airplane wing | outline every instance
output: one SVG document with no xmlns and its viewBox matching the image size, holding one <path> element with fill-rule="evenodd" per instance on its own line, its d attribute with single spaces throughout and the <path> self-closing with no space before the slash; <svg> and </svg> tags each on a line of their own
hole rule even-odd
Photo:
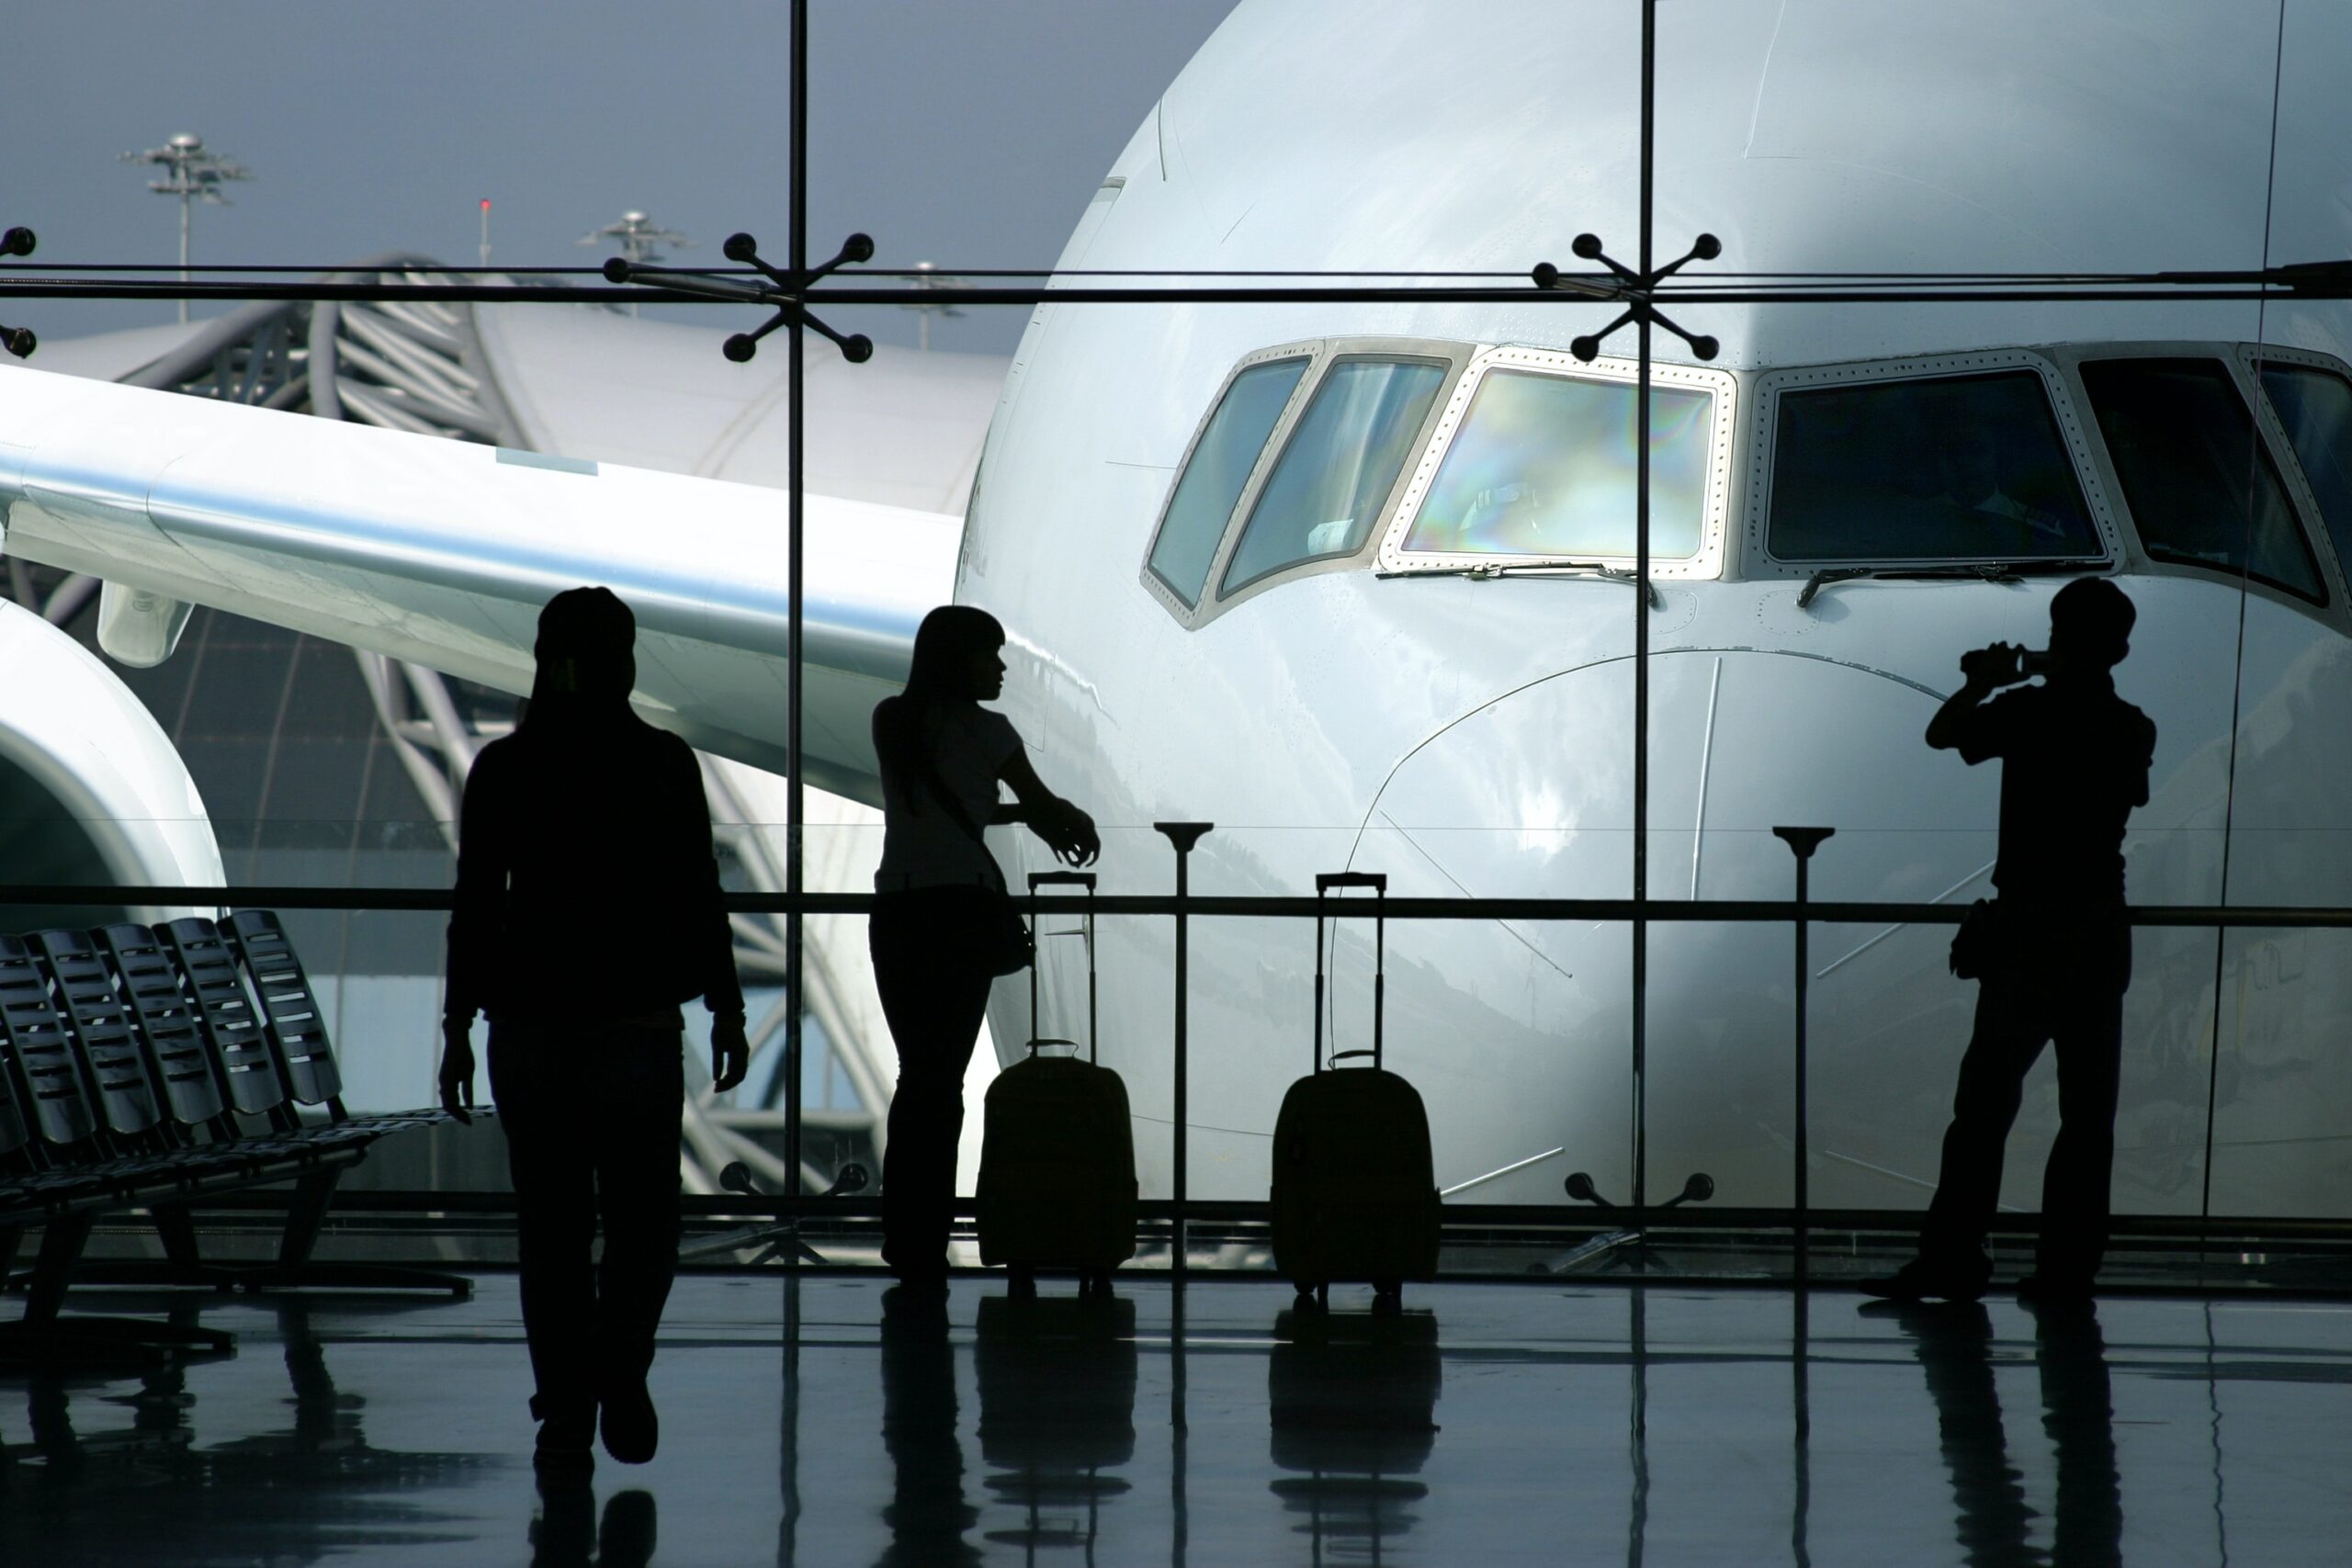
<svg viewBox="0 0 2352 1568">
<path fill-rule="evenodd" d="M 0 551 L 106 579 L 109 602 L 101 617 L 161 657 L 190 604 L 203 604 L 401 658 L 511 692 L 528 692 L 538 607 L 563 587 L 601 582 L 630 603 L 639 623 L 638 710 L 701 749 L 777 772 L 785 765 L 787 497 L 775 489 L 480 446 L 19 368 L 0 378 Z M 873 704 L 902 684 L 914 627 L 926 609 L 950 599 L 962 525 L 958 516 L 811 494 L 806 500 L 805 780 L 817 787 L 878 804 L 867 721 Z"/>
</svg>

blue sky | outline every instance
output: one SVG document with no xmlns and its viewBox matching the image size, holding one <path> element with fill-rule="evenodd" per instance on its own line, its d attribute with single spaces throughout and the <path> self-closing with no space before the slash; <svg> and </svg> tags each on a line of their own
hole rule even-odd
<svg viewBox="0 0 2352 1568">
<path fill-rule="evenodd" d="M 387 250 L 421 251 L 458 265 L 475 259 L 480 197 L 492 197 L 496 263 L 575 265 L 607 254 L 572 242 L 633 207 L 702 242 L 680 259 L 713 262 L 727 233 L 748 228 L 781 255 L 787 211 L 787 9 L 781 0 L 575 0 L 561 6 L 511 0 L 81 0 L 10 8 L 10 84 L 0 103 L 0 223 L 29 223 L 41 236 L 39 262 L 173 262 L 176 204 L 143 188 L 153 172 L 116 158 L 187 130 L 254 169 L 227 207 L 197 209 L 194 260 L 201 263 L 332 264 Z M 1233 6 L 1227 0 L 815 0 L 812 9 L 810 248 L 820 256 L 854 228 L 876 236 L 878 265 L 1049 265 L 1100 177 L 1168 83 Z M 171 319 L 168 304 L 13 303 L 8 320 L 52 339 Z M 1009 351 L 1024 313 L 1003 309 L 936 323 L 935 346 Z M 884 341 L 912 342 L 912 314 L 885 310 L 854 323 Z"/>
</svg>

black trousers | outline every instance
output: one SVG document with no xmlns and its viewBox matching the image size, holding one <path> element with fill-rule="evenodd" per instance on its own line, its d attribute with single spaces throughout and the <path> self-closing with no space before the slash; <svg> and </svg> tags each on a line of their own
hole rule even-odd
<svg viewBox="0 0 2352 1568">
<path fill-rule="evenodd" d="M 944 887 L 888 894 L 878 899 L 869 928 L 869 943 L 880 998 L 900 1067 L 888 1115 L 884 1179 L 884 1260 L 903 1276 L 943 1270 L 953 1214 L 957 1151 L 964 1114 L 961 1088 L 983 1018 L 992 977 L 982 964 L 980 937 L 993 895 L 978 887 Z"/>
<path fill-rule="evenodd" d="M 491 1085 L 507 1142 L 517 1209 L 521 1305 L 537 1390 L 532 1409 L 542 1420 L 592 1411 L 601 1389 L 643 1378 L 653 1359 L 655 1333 L 676 1270 L 680 1228 L 680 1122 L 683 1106 L 682 1045 L 678 1028 L 633 1025 L 583 1026 L 499 1019 L 492 1026 L 488 1055 Z M 599 1213 L 605 1235 L 601 1269 L 591 1260 Z"/>
<path fill-rule="evenodd" d="M 2020 1107 L 2023 1079 L 2047 1043 L 2056 1049 L 2061 1124 L 2045 1166 L 2038 1269 L 2045 1275 L 2082 1280 L 2097 1273 L 2108 1239 L 2121 1034 L 2121 1000 L 2130 979 L 2130 928 L 2095 915 L 2083 919 L 2022 918 L 2006 942 L 2009 951 L 1982 980 L 1972 1038 L 1962 1060 L 1952 1118 L 1943 1140 L 1939 1184 L 1923 1230 L 1922 1255 L 1968 1263 L 1983 1258 L 1982 1243 L 1996 1213 L 2007 1138 Z"/>
</svg>

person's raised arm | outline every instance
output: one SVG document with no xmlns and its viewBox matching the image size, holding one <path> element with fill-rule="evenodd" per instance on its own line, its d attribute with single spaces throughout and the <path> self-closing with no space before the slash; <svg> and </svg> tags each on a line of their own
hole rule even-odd
<svg viewBox="0 0 2352 1568">
<path fill-rule="evenodd" d="M 1099 856 L 1102 845 L 1094 822 L 1085 811 L 1049 790 L 1038 777 L 1023 749 L 1016 747 L 1009 755 L 998 776 L 1012 790 L 1018 804 L 1010 814 L 1000 807 L 995 821 L 1024 821 L 1058 858 L 1074 866 L 1090 863 Z"/>
<path fill-rule="evenodd" d="M 2022 680 L 2020 650 L 2012 644 L 1999 643 L 1963 654 L 1960 661 L 1964 683 L 1940 705 L 1927 728 L 1925 741 L 1932 750 L 1960 749 L 1967 760 L 1974 763 L 1983 754 L 1975 744 L 1973 716 L 1986 697 L 2000 687 Z"/>
</svg>

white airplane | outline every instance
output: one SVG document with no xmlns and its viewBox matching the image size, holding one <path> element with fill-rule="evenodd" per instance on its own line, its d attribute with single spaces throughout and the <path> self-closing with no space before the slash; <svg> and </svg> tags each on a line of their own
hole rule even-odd
<svg viewBox="0 0 2352 1568">
<path fill-rule="evenodd" d="M 1396 893 L 1622 897 L 1630 888 L 1633 621 L 1629 340 L 1588 364 L 1566 350 L 1612 311 L 1530 293 L 1525 304 L 1043 305 L 1009 371 L 967 518 L 809 495 L 808 782 L 872 799 L 866 712 L 898 681 L 920 612 L 951 597 L 993 609 L 1011 630 L 1006 705 L 1048 780 L 1106 825 L 1105 891 L 1164 891 L 1170 869 L 1153 819 L 1215 820 L 1194 866 L 1199 891 L 1298 894 L 1324 869 L 1385 869 Z M 2135 902 L 2336 905 L 2352 886 L 2352 652 L 2351 319 L 2340 301 L 1707 305 L 1674 312 L 1723 344 L 1712 365 L 1657 339 L 1649 867 L 1654 897 L 1785 897 L 1792 872 L 1775 824 L 1836 827 L 1813 872 L 1816 898 L 1964 901 L 1986 891 L 1997 782 L 1920 741 L 1965 648 L 2043 638 L 2050 593 L 2076 572 L 2114 574 L 2140 609 L 2120 689 L 2159 726 L 2154 791 L 2126 841 Z M 2352 17 L 2290 6 L 2286 40 L 2229 0 L 2083 7 L 1680 0 L 1658 10 L 1657 254 L 1713 231 L 1724 254 L 1687 275 L 2242 269 L 2346 256 L 2352 151 L 2339 93 Z M 0 480 L 8 552 L 107 577 L 117 648 L 161 655 L 185 602 L 213 604 L 520 691 L 542 599 L 581 581 L 610 583 L 639 612 L 641 710 L 708 750 L 780 765 L 784 502 L 752 486 L 498 452 L 27 373 L 0 377 Z M 1638 8 L 1627 2 L 1248 0 L 1205 45 L 1115 160 L 1060 258 L 1062 267 L 1525 273 L 1586 231 L 1634 253 Z M 2116 1206 L 2153 1213 L 2337 1214 L 2348 1202 L 2350 967 L 2327 933 L 2144 931 L 2130 998 Z M 1453 922 L 1391 932 L 1389 1053 L 1430 1102 L 1441 1184 L 1464 1201 L 1556 1202 L 1573 1168 L 1621 1201 L 1630 1190 L 1628 931 L 1621 925 Z M 1786 927 L 1658 923 L 1649 931 L 1647 1190 L 1706 1170 L 1727 1205 L 1790 1201 L 1790 934 Z M 1973 993 L 1945 972 L 1946 926 L 1815 931 L 1812 1201 L 1908 1209 L 1924 1203 Z M 1192 1192 L 1257 1196 L 1281 1089 L 1308 1066 L 1310 939 L 1301 926 L 1210 919 L 1193 928 Z M 1168 1190 L 1170 943 L 1164 920 L 1105 929 L 1103 1055 L 1129 1078 L 1148 1191 Z M 2030 1208 L 2055 1098 L 2035 1079 L 2007 1191 Z M 1365 1033 L 1363 944 L 1339 943 L 1339 1044 Z M 1060 1017 L 1082 1004 L 1075 944 L 1047 942 L 1041 977 Z M 1028 1034 L 1024 986 L 1006 984 L 991 1012 L 1003 1050 Z M 1015 875 L 1044 862 L 1010 832 L 999 851 Z"/>
</svg>

